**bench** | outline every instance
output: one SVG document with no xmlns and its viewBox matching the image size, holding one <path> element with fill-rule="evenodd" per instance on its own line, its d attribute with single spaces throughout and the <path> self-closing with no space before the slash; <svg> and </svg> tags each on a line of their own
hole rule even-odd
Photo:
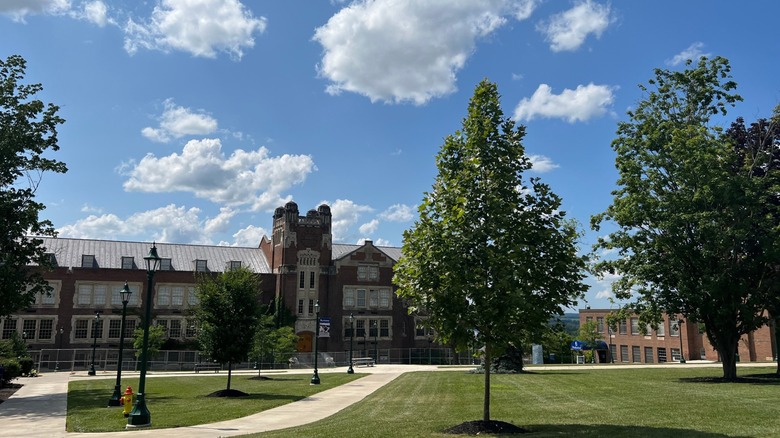
<svg viewBox="0 0 780 438">
<path fill-rule="evenodd" d="M 219 373 L 219 372 L 222 368 L 221 364 L 213 363 L 199 363 L 194 366 L 194 369 L 195 373 L 199 373 L 202 370 L 214 370 L 215 373 Z"/>
<path fill-rule="evenodd" d="M 353 366 L 374 366 L 375 362 L 374 358 L 370 357 L 363 357 L 359 358 L 353 358 L 352 363 Z"/>
</svg>

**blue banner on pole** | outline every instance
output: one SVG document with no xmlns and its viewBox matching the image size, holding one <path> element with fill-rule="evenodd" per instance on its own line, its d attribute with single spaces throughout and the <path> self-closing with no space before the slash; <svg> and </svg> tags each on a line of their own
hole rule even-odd
<svg viewBox="0 0 780 438">
<path fill-rule="evenodd" d="M 331 317 L 322 317 L 320 318 L 319 327 L 319 332 L 318 337 L 323 338 L 328 338 L 330 334 Z"/>
</svg>

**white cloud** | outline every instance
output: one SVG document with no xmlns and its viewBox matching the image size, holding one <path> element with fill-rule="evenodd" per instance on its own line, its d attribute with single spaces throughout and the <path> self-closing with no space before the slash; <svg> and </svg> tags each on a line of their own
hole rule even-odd
<svg viewBox="0 0 780 438">
<path fill-rule="evenodd" d="M 564 89 L 562 93 L 557 95 L 552 94 L 550 85 L 541 84 L 530 98 L 523 98 L 518 104 L 514 113 L 514 119 L 529 121 L 538 116 L 552 118 L 564 118 L 570 123 L 578 121 L 585 121 L 591 118 L 603 115 L 614 100 L 613 91 L 618 88 L 605 85 L 596 85 L 592 83 L 584 86 L 580 84 L 575 90 Z"/>
<path fill-rule="evenodd" d="M 4 0 L 0 2 L 0 14 L 7 15 L 11 17 L 14 21 L 20 22 L 24 22 L 25 16 L 35 14 L 47 14 L 56 15 L 65 14 L 71 7 L 70 0 Z"/>
<path fill-rule="evenodd" d="M 254 47 L 254 33 L 264 33 L 267 23 L 266 17 L 256 18 L 239 0 L 161 0 L 160 4 L 155 7 L 148 22 L 138 23 L 130 19 L 125 27 L 125 50 L 132 55 L 140 48 L 167 52 L 173 50 L 188 52 L 194 56 L 212 58 L 216 57 L 218 52 L 225 52 L 235 59 L 241 59 L 244 49 Z"/>
<path fill-rule="evenodd" d="M 529 155 L 528 157 L 532 164 L 532 170 L 538 173 L 545 173 L 553 170 L 559 167 L 559 165 L 555 163 L 548 157 L 541 155 Z"/>
<path fill-rule="evenodd" d="M 193 109 L 177 106 L 170 97 L 164 101 L 164 111 L 160 118 L 160 124 L 159 128 L 146 127 L 142 129 L 142 135 L 153 141 L 158 142 L 165 143 L 169 141 L 173 138 L 180 138 L 187 135 L 207 135 L 212 133 L 217 130 L 218 125 L 217 120 L 212 117 L 203 110 L 193 111 Z"/>
<path fill-rule="evenodd" d="M 603 299 L 614 298 L 615 296 L 611 289 L 607 288 L 600 291 L 596 293 L 595 297 L 598 299 Z"/>
<path fill-rule="evenodd" d="M 414 217 L 413 209 L 409 206 L 404 204 L 395 204 L 390 207 L 378 216 L 383 219 L 388 221 L 399 222 L 406 222 L 411 221 Z"/>
<path fill-rule="evenodd" d="M 219 139 L 190 140 L 185 146 L 181 154 L 176 153 L 158 158 L 151 154 L 147 155 L 128 172 L 129 178 L 123 185 L 126 191 L 155 192 L 190 192 L 199 197 L 228 206 L 249 205 L 252 210 L 268 210 L 287 202 L 291 198 L 282 196 L 282 192 L 305 180 L 308 174 L 317 169 L 309 155 L 285 155 L 272 157 L 267 149 L 263 147 L 255 151 L 236 150 L 226 157 Z"/>
<path fill-rule="evenodd" d="M 546 39 L 550 44 L 550 48 L 555 52 L 576 50 L 582 45 L 589 34 L 594 34 L 598 39 L 613 20 L 610 16 L 610 7 L 597 4 L 589 0 L 577 2 L 573 8 L 553 16 L 549 20 L 539 23 L 537 29 L 545 35 Z"/>
<path fill-rule="evenodd" d="M 370 222 L 362 224 L 359 228 L 359 230 L 360 234 L 365 235 L 370 235 L 374 233 L 377 229 L 379 225 L 379 220 L 375 219 L 374 219 L 370 221 Z"/>
<path fill-rule="evenodd" d="M 703 56 L 709 57 L 712 54 L 701 52 L 705 45 L 701 42 L 695 42 L 671 59 L 666 61 L 666 65 L 676 66 L 681 64 L 688 60 L 697 60 Z"/>
<path fill-rule="evenodd" d="M 71 14 L 74 18 L 86 20 L 103 28 L 106 24 L 111 24 L 116 25 L 116 22 L 108 16 L 108 9 L 105 3 L 100 0 L 97 0 L 84 3 L 81 11 L 72 11 Z"/>
<path fill-rule="evenodd" d="M 262 237 L 268 234 L 265 229 L 261 227 L 257 227 L 253 225 L 250 225 L 245 228 L 240 230 L 233 235 L 236 246 L 249 247 L 259 247 Z"/>
<path fill-rule="evenodd" d="M 103 212 L 102 208 L 92 206 L 86 203 L 84 204 L 83 204 L 80 210 L 81 212 L 88 213 L 95 213 L 100 214 Z"/>
<path fill-rule="evenodd" d="M 212 244 L 211 231 L 207 225 L 212 219 L 200 219 L 201 210 L 197 208 L 188 208 L 171 204 L 157 209 L 135 213 L 125 219 L 113 214 L 91 215 L 74 223 L 58 229 L 59 235 L 63 237 L 120 240 L 142 239 L 146 240 L 151 239 L 160 242 L 206 244 Z"/>
<path fill-rule="evenodd" d="M 392 246 L 391 242 L 385 239 L 380 238 L 373 241 L 373 244 L 376 246 Z"/>
<path fill-rule="evenodd" d="M 326 204 L 330 205 L 332 217 L 332 233 L 334 241 L 345 241 L 354 240 L 354 237 L 350 231 L 351 227 L 358 222 L 362 214 L 366 213 L 370 213 L 374 211 L 370 206 L 356 204 L 350 200 L 338 199 L 332 204 L 328 201 L 321 201 L 318 205 Z"/>
<path fill-rule="evenodd" d="M 456 75 L 474 51 L 477 40 L 490 34 L 507 22 L 507 18 L 526 19 L 537 4 L 537 0 L 375 0 L 371 1 L 355 1 L 330 18 L 326 24 L 316 29 L 313 39 L 322 45 L 324 52 L 318 70 L 320 76 L 330 81 L 326 91 L 334 95 L 344 91 L 365 95 L 373 102 L 378 101 L 398 103 L 409 102 L 420 105 L 433 98 L 450 94 L 456 90 Z"/>
</svg>

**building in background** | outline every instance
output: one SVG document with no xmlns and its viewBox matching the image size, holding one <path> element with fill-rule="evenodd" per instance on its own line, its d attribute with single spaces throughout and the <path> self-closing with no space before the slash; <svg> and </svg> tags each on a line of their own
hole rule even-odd
<svg viewBox="0 0 780 438">
<path fill-rule="evenodd" d="M 704 360 L 719 361 L 719 356 L 697 323 L 665 314 L 662 322 L 655 331 L 647 325 L 643 334 L 636 315 L 621 321 L 616 332 L 609 328 L 606 322 L 610 309 L 580 309 L 580 325 L 588 321 L 595 321 L 603 339 L 609 346 L 613 363 L 659 363 L 680 361 L 680 354 L 686 360 Z M 768 325 L 742 337 L 739 343 L 739 361 L 769 361 L 776 360 L 774 333 Z"/>
<path fill-rule="evenodd" d="M 196 324 L 190 317 L 190 309 L 198 304 L 195 277 L 196 273 L 216 273 L 245 266 L 261 277 L 259 301 L 284 307 L 296 316 L 295 331 L 299 338 L 297 348 L 299 352 L 312 352 L 315 327 L 315 303 L 319 302 L 321 318 L 330 319 L 330 327 L 327 337 L 319 337 L 319 352 L 342 352 L 349 351 L 349 315 L 354 315 L 355 337 L 352 342 L 357 355 L 383 350 L 388 361 L 406 362 L 409 358 L 388 356 L 410 354 L 409 349 L 430 349 L 433 337 L 422 318 L 409 315 L 407 309 L 397 297 L 392 282 L 393 266 L 401 255 L 400 248 L 374 246 L 371 240 L 359 245 L 336 244 L 332 242 L 330 208 L 325 204 L 300 216 L 296 202 L 290 202 L 274 211 L 272 238 L 263 237 L 257 248 L 157 243 L 157 252 L 163 261 L 154 277 L 152 323 L 165 327 L 169 344 L 193 342 L 198 334 Z M 33 350 L 50 351 L 91 347 L 95 333 L 98 348 L 118 348 L 122 306 L 119 292 L 127 281 L 132 293 L 128 306 L 126 336 L 131 337 L 136 327 L 140 327 L 146 289 L 146 270 L 143 257 L 148 254 L 152 243 L 62 238 L 41 238 L 57 268 L 43 274 L 53 289 L 52 295 L 40 295 L 29 308 L 0 321 L 0 338 L 7 339 L 16 331 Z M 95 311 L 101 312 L 101 319 L 95 319 Z"/>
</svg>

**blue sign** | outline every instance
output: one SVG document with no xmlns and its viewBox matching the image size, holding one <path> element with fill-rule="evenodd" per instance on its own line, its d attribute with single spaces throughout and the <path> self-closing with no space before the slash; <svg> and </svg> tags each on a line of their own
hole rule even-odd
<svg viewBox="0 0 780 438">
<path fill-rule="evenodd" d="M 585 344 L 581 341 L 576 340 L 571 342 L 571 350 L 574 350 L 579 351 L 583 349 L 584 345 Z"/>
</svg>

